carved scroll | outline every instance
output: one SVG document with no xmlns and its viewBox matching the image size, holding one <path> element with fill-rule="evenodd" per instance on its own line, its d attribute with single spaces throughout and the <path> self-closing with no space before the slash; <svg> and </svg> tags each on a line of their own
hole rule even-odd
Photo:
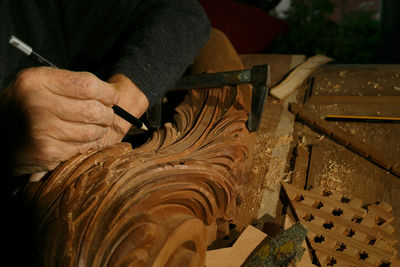
<svg viewBox="0 0 400 267">
<path fill-rule="evenodd" d="M 206 247 L 215 237 L 217 225 L 229 222 L 235 213 L 237 199 L 251 162 L 251 148 L 254 141 L 245 124 L 247 119 L 245 96 L 249 96 L 248 87 L 227 88 L 190 92 L 176 110 L 175 120 L 156 132 L 143 146 L 132 150 L 130 144 L 123 143 L 75 156 L 60 166 L 39 186 L 28 186 L 25 191 L 37 219 L 35 227 L 38 239 L 39 263 L 43 266 L 204 266 Z M 209 66 L 207 70 L 218 71 L 242 68 L 240 60 L 228 41 L 220 32 L 213 31 L 210 41 L 203 50 L 194 72 L 205 71 L 200 66 Z"/>
</svg>

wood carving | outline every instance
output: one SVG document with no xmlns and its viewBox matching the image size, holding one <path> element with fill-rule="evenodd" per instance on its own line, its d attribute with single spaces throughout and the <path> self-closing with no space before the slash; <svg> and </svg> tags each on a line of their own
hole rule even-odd
<svg viewBox="0 0 400 267">
<path fill-rule="evenodd" d="M 37 219 L 35 226 L 38 243 L 39 266 L 204 266 L 207 245 L 215 239 L 216 232 L 226 228 L 240 202 L 240 191 L 251 163 L 253 138 L 246 127 L 249 86 L 241 86 L 190 92 L 176 110 L 175 120 L 156 132 L 147 143 L 133 150 L 130 144 L 123 143 L 75 156 L 57 168 L 46 180 L 34 185 L 27 186 L 25 193 Z M 214 71 L 223 71 L 242 68 L 240 60 L 226 37 L 218 31 L 213 31 L 211 39 L 201 53 L 193 68 L 193 72 Z"/>
<path fill-rule="evenodd" d="M 394 229 L 392 224 L 394 217 L 392 213 L 392 207 L 386 203 L 365 204 L 360 199 L 351 199 L 343 197 L 335 192 L 327 191 L 323 191 L 318 188 L 311 190 L 303 190 L 291 184 L 284 184 L 284 188 L 295 214 L 298 219 L 309 231 L 307 236 L 310 249 L 314 251 L 317 258 L 321 266 L 398 266 L 399 262 L 396 260 L 397 252 L 395 245 L 397 241 L 393 235 Z"/>
</svg>

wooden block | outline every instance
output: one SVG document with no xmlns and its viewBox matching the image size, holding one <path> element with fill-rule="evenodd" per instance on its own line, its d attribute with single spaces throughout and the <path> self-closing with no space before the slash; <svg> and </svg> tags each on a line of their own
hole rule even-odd
<svg viewBox="0 0 400 267">
<path fill-rule="evenodd" d="M 206 257 L 206 267 L 231 267 L 240 266 L 247 258 L 256 247 L 265 239 L 267 235 L 253 226 L 248 226 L 240 236 L 232 247 L 208 251 Z"/>
</svg>

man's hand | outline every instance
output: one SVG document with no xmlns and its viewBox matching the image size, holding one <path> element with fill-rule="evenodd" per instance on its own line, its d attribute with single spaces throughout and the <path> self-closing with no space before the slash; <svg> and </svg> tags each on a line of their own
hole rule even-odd
<svg viewBox="0 0 400 267">
<path fill-rule="evenodd" d="M 120 142 L 126 134 L 132 125 L 115 115 L 111 107 L 117 104 L 138 118 L 147 110 L 149 103 L 147 98 L 139 88 L 128 78 L 121 74 L 115 74 L 106 83 L 92 74 L 84 72 L 75 72 L 45 67 L 39 67 L 22 70 L 7 89 L 11 91 L 15 99 L 20 102 L 28 118 L 30 125 L 30 139 L 29 145 L 19 157 L 18 162 L 17 174 L 35 173 L 33 180 L 40 179 L 44 173 L 57 167 L 59 163 L 79 153 L 83 153 L 93 148 L 101 148 L 108 145 Z"/>
<path fill-rule="evenodd" d="M 30 173 L 52 170 L 61 162 L 76 154 L 84 152 L 92 148 L 98 148 L 109 144 L 110 142 L 117 142 L 117 138 L 112 133 L 111 127 L 116 119 L 111 107 L 118 103 L 119 96 L 113 86 L 100 80 L 90 73 L 74 72 L 44 67 L 25 69 L 19 73 L 8 89 L 12 91 L 16 100 L 21 102 L 30 123 L 30 138 L 29 146 L 19 157 L 18 162 L 19 166 L 17 171 L 19 174 Z M 109 140 L 110 136 L 114 136 L 112 141 Z"/>
</svg>

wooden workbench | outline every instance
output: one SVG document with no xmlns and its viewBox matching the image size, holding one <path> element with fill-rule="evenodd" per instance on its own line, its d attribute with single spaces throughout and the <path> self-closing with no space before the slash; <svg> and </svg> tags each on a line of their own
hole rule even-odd
<svg viewBox="0 0 400 267">
<path fill-rule="evenodd" d="M 308 110 L 321 117 L 329 114 L 336 115 L 356 115 L 400 117 L 400 65 L 325 65 L 315 71 L 309 84 L 305 86 L 306 91 L 302 92 L 306 94 L 304 105 Z M 400 179 L 394 175 L 352 152 L 347 148 L 316 132 L 300 121 L 296 121 L 294 131 L 292 148 L 301 145 L 310 151 L 310 161 L 308 171 L 308 185 L 315 186 L 341 193 L 346 197 L 362 199 L 366 203 L 371 203 L 384 201 L 393 206 L 395 234 L 398 240 L 400 236 Z M 400 124 L 389 123 L 345 122 L 330 122 L 351 134 L 359 140 L 373 145 L 378 151 L 400 163 Z"/>
<path fill-rule="evenodd" d="M 385 201 L 393 206 L 395 234 L 398 240 L 400 236 L 400 179 L 335 142 L 328 137 L 313 130 L 300 121 L 295 120 L 287 110 L 287 102 L 296 102 L 320 117 L 330 114 L 341 115 L 400 116 L 400 65 L 373 66 L 359 65 L 324 65 L 314 72 L 306 84 L 289 97 L 289 101 L 280 101 L 268 96 L 260 129 L 256 134 L 256 147 L 254 163 L 249 178 L 248 190 L 243 194 L 243 203 L 239 208 L 236 218 L 237 230 L 248 224 L 252 224 L 268 233 L 275 232 L 280 229 L 270 229 L 282 222 L 282 217 L 279 213 L 279 184 L 283 181 L 289 181 L 297 174 L 293 163 L 296 157 L 296 147 L 300 145 L 308 150 L 310 163 L 307 172 L 309 186 L 317 186 L 340 193 L 346 197 L 362 199 L 366 203 Z M 381 152 L 400 163 L 400 124 L 388 124 L 337 122 L 331 123 L 348 132 L 360 140 L 374 146 Z M 286 55 L 249 55 L 240 57 L 246 67 L 266 63 L 271 65 L 272 86 L 279 82 L 292 68 L 305 59 L 300 56 Z"/>
</svg>

